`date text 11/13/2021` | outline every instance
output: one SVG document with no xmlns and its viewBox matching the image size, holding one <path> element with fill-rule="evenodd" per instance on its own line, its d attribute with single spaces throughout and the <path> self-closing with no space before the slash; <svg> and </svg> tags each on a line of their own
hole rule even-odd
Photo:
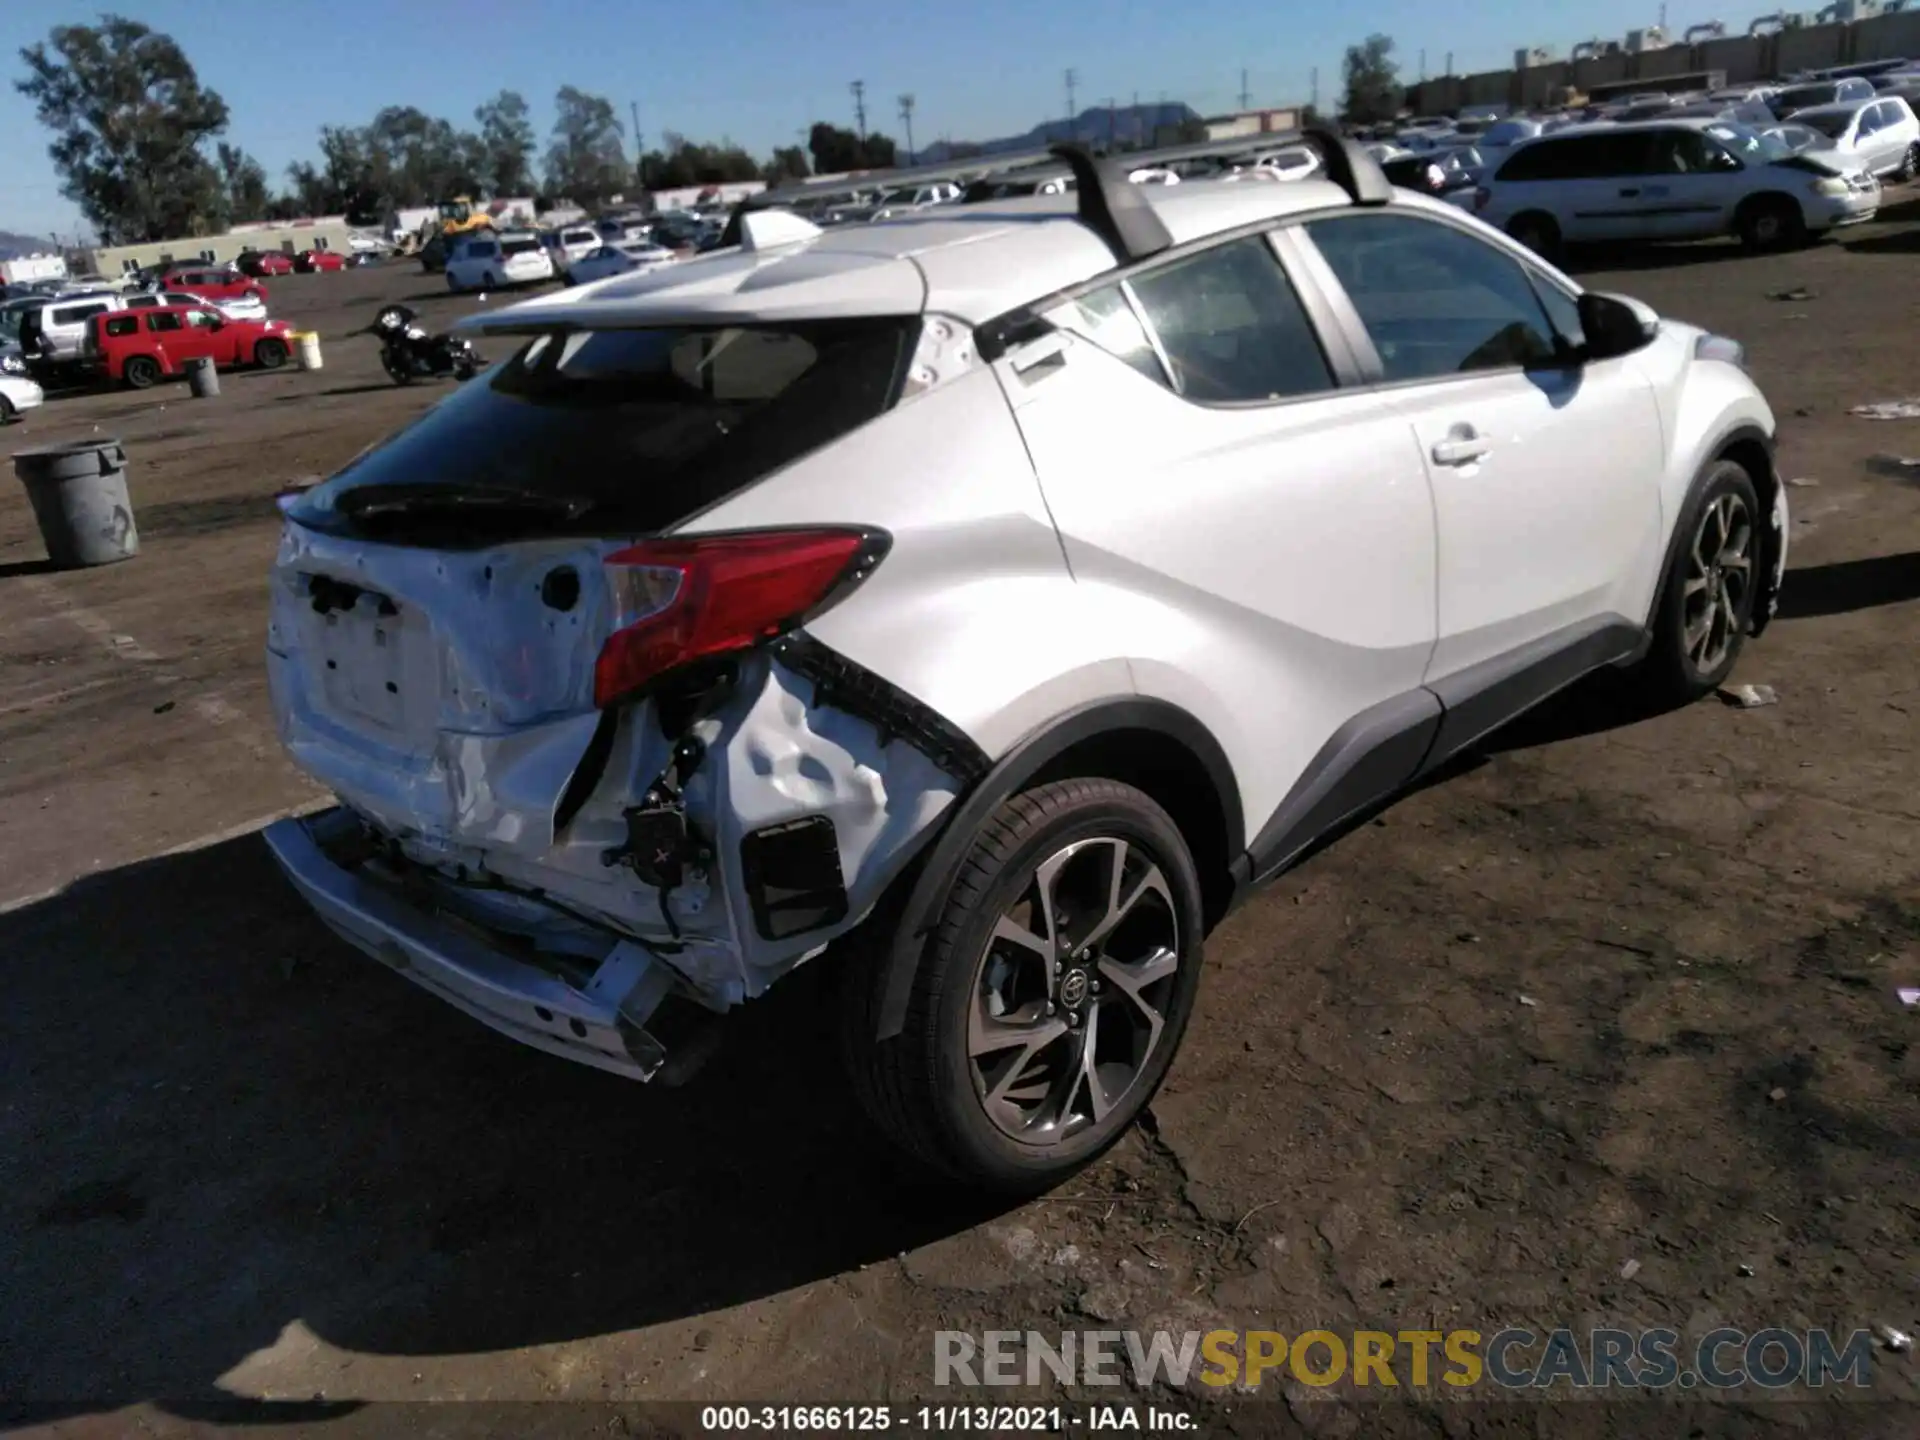
<svg viewBox="0 0 1920 1440">
<path fill-rule="evenodd" d="M 708 1406 L 701 1409 L 701 1430 L 710 1433 L 777 1433 L 796 1432 L 953 1434 L 1057 1433 L 1069 1428 L 1122 1431 L 1191 1432 L 1198 1428 L 1195 1416 L 1170 1408 L 1117 1404 L 1081 1407 L 954 1404 L 931 1406 L 845 1405 Z"/>
</svg>

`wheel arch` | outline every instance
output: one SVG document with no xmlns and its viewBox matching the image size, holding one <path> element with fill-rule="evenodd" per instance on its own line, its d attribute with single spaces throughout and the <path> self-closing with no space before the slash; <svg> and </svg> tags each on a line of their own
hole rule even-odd
<svg viewBox="0 0 1920 1440">
<path fill-rule="evenodd" d="M 1775 438 L 1757 423 L 1742 422 L 1720 432 L 1703 450 L 1702 455 L 1676 509 L 1645 621 L 1647 634 L 1651 636 L 1664 590 L 1664 581 L 1687 537 L 1683 521 L 1713 465 L 1730 460 L 1746 470 L 1753 482 L 1763 521 L 1760 575 L 1748 634 L 1758 636 L 1771 620 L 1777 604 L 1787 540 L 1780 501 L 1784 489 L 1775 464 Z"/>
<path fill-rule="evenodd" d="M 1017 743 L 953 806 L 922 860 L 916 865 L 903 907 L 878 911 L 890 929 L 871 938 L 888 949 L 876 1018 L 876 1040 L 890 1039 L 902 1031 L 916 974 L 942 900 L 964 860 L 979 826 L 1007 798 L 1036 784 L 1073 777 L 1100 777 L 1138 787 L 1170 814 L 1194 858 L 1209 928 L 1228 911 L 1234 887 L 1231 865 L 1246 849 L 1245 825 L 1237 782 L 1224 750 L 1199 719 L 1175 704 L 1150 697 L 1132 696 L 1093 702 L 1068 712 Z"/>
</svg>

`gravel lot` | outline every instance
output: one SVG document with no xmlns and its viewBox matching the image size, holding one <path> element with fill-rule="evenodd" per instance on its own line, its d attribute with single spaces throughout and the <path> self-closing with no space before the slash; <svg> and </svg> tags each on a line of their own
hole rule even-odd
<svg viewBox="0 0 1920 1440">
<path fill-rule="evenodd" d="M 1880 473 L 1877 452 L 1920 455 L 1920 422 L 1852 419 L 1849 405 L 1920 393 L 1920 200 L 1840 242 L 1764 260 L 1712 245 L 1604 261 L 1583 278 L 1741 338 L 1779 415 L 1796 522 L 1784 613 L 1734 678 L 1776 687 L 1778 706 L 1630 717 L 1588 685 L 1286 877 L 1213 937 L 1199 1015 L 1151 1122 L 1058 1196 L 998 1213 L 898 1175 L 838 1084 L 822 979 L 803 975 L 743 1013 L 722 1056 L 686 1091 L 646 1089 L 514 1047 L 343 947 L 293 897 L 250 832 L 318 796 L 278 756 L 259 661 L 278 485 L 337 466 L 448 390 L 388 385 L 361 327 L 384 298 L 417 297 L 430 324 L 475 308 L 408 264 L 269 282 L 274 311 L 324 335 L 323 371 L 226 376 L 219 400 L 192 402 L 183 386 L 59 399 L 4 435 L 6 449 L 100 433 L 126 441 L 143 550 L 129 565 L 52 574 L 17 485 L 0 487 L 0 1201 L 0 1399 L 46 1403 L 15 1421 L 72 1436 L 171 1434 L 268 1419 L 312 1435 L 645 1429 L 647 1415 L 570 1407 L 358 1409 L 357 1400 L 952 1400 L 931 1386 L 931 1331 L 1097 1325 L 1317 1329 L 1595 1325 L 1854 1327 L 1920 1322 L 1916 1013 L 1893 990 L 1920 983 L 1920 819 L 1913 717 L 1920 709 L 1920 480 Z M 1359 1403 L 1332 1398 L 1158 1395 L 1207 1416 L 1208 1433 L 1560 1434 L 1536 1406 Z M 1583 1434 L 1913 1434 L 1907 1406 L 1586 1406 Z M 1912 1356 L 1882 1356 L 1880 1392 L 1920 1397 Z M 233 1396 L 324 1404 L 230 1416 L 216 1405 Z"/>
</svg>

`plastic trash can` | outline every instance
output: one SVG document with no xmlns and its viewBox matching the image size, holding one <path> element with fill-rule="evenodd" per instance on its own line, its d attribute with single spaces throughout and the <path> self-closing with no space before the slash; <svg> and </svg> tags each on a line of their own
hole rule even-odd
<svg viewBox="0 0 1920 1440">
<path fill-rule="evenodd" d="M 213 360 L 209 357 L 202 356 L 188 359 L 183 364 L 193 398 L 207 398 L 220 394 L 218 374 Z"/>
<path fill-rule="evenodd" d="M 139 542 L 126 482 L 126 452 L 118 438 L 41 447 L 13 454 L 14 472 L 26 489 L 49 559 L 61 569 L 104 565 L 131 558 L 138 552 Z"/>
<path fill-rule="evenodd" d="M 297 366 L 300 370 L 315 371 L 323 369 L 323 362 L 319 335 L 314 332 L 301 332 L 293 335 Z"/>
</svg>

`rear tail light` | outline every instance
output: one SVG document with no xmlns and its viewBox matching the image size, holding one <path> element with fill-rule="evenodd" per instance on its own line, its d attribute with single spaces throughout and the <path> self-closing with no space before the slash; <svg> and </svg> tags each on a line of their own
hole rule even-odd
<svg viewBox="0 0 1920 1440">
<path fill-rule="evenodd" d="M 859 529 L 825 528 L 745 532 L 647 541 L 610 554 L 603 563 L 613 604 L 613 628 L 595 663 L 595 703 L 602 709 L 630 696 L 662 674 L 694 661 L 742 652 L 789 631 L 828 606 L 869 574 L 885 554 L 889 541 L 883 533 Z"/>
<path fill-rule="evenodd" d="M 1483 186 L 1475 189 L 1473 196 L 1474 209 L 1476 213 L 1483 211 L 1491 200 L 1491 191 Z"/>
</svg>

